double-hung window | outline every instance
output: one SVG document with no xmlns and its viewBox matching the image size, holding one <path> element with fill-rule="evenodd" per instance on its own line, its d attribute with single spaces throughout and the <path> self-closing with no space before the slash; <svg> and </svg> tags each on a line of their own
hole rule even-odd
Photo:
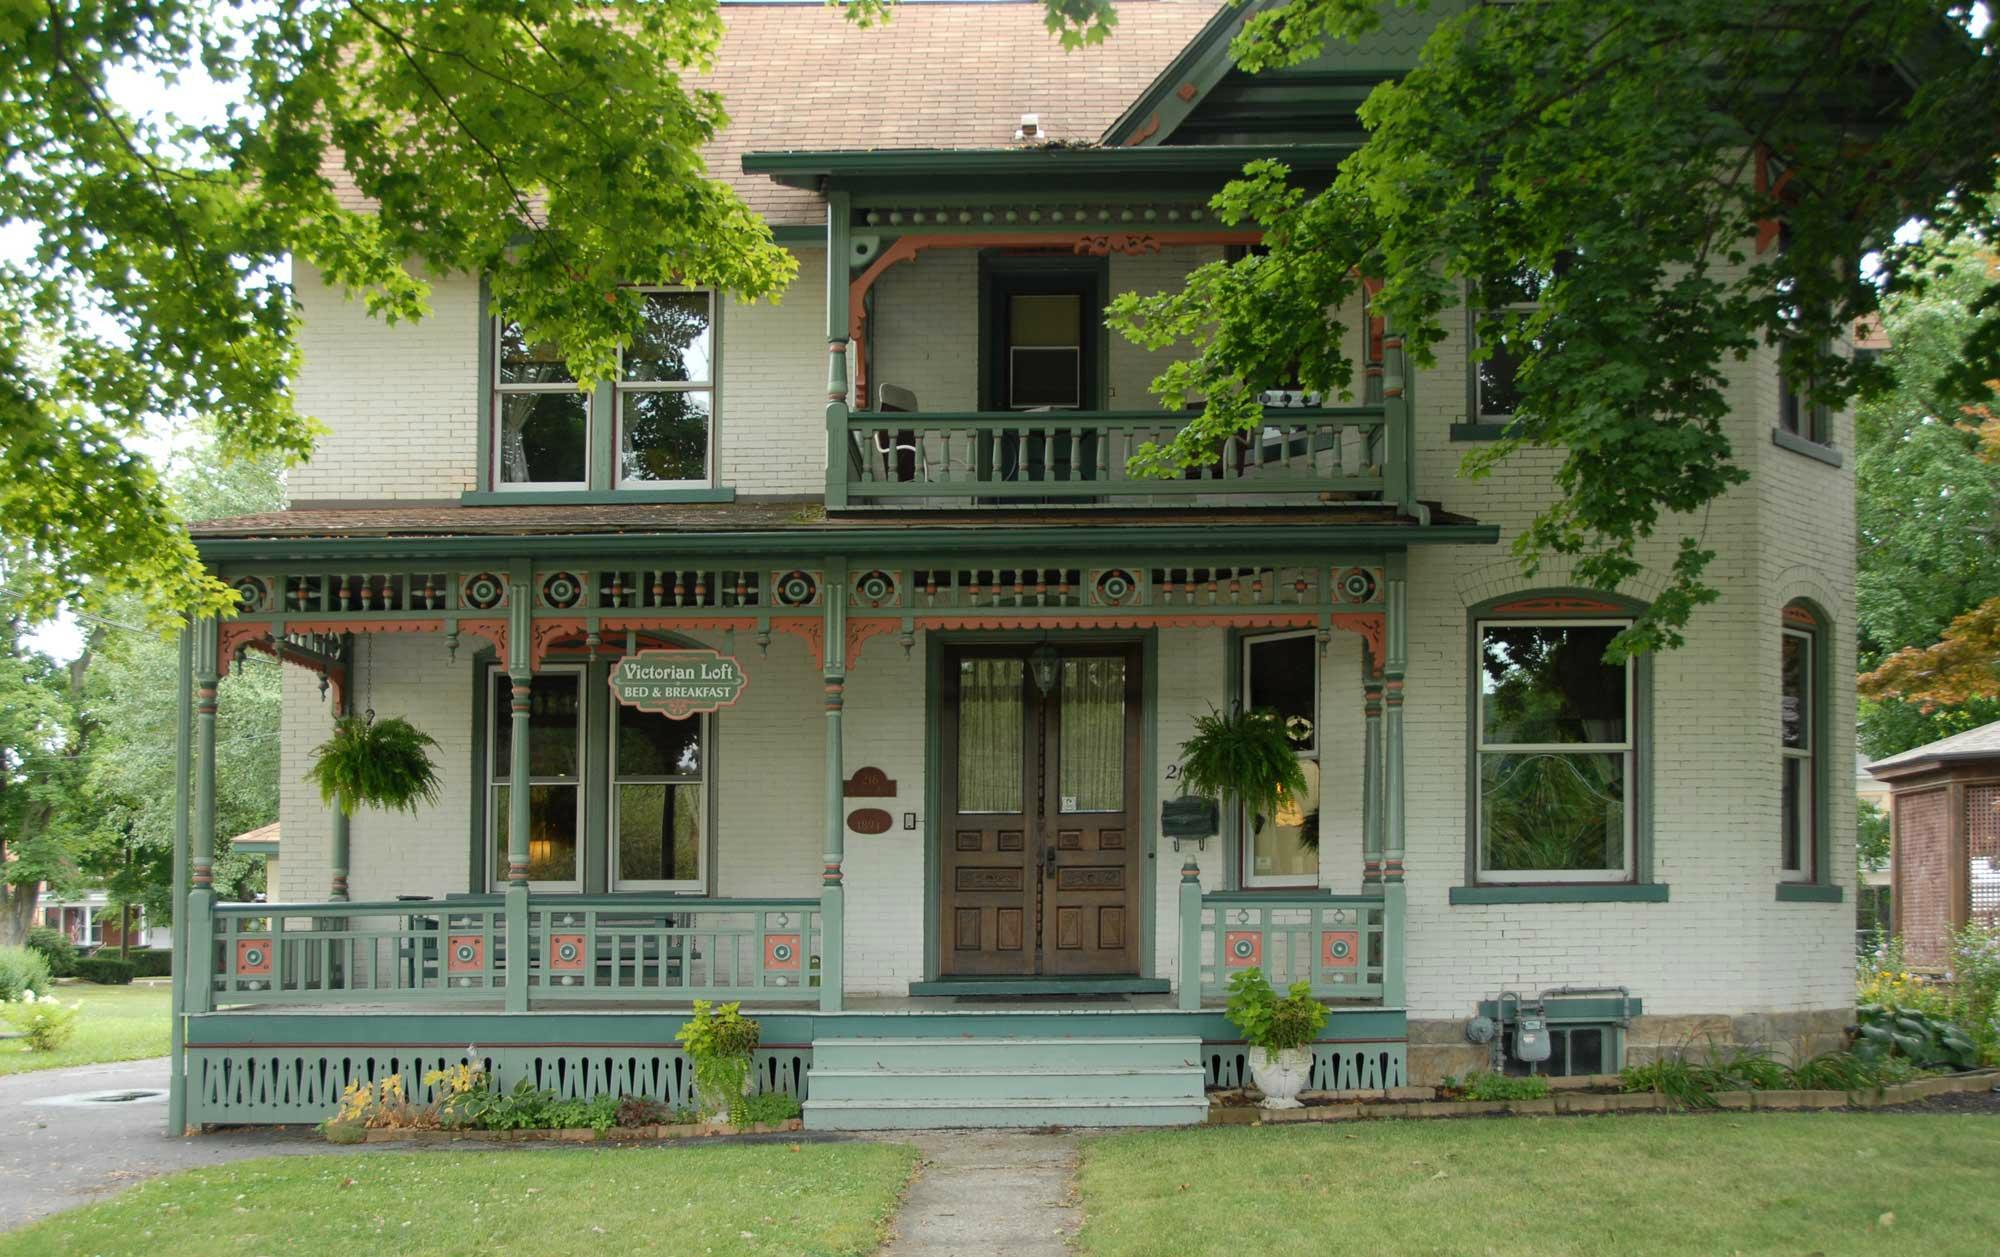
<svg viewBox="0 0 2000 1257">
<path fill-rule="evenodd" d="M 1816 691 L 1818 639 L 1810 618 L 1788 607 L 1781 638 L 1780 743 L 1781 776 L 1780 879 L 1790 882 L 1812 882 L 1816 876 L 1815 861 L 1819 767 L 1819 751 L 1816 730 L 1820 697 Z"/>
<path fill-rule="evenodd" d="M 696 715 L 678 720 L 614 703 L 611 861 L 613 889 L 702 890 L 707 831 L 704 750 L 705 716 Z"/>
<path fill-rule="evenodd" d="M 1262 816 L 1247 812 L 1241 819 L 1244 833 L 1243 884 L 1248 887 L 1318 885 L 1319 876 L 1320 741 L 1319 643 L 1313 630 L 1247 637 L 1242 644 L 1243 694 L 1246 710 L 1272 712 L 1281 719 L 1309 789 L 1301 796 L 1280 801 L 1274 816 Z"/>
<path fill-rule="evenodd" d="M 554 342 L 531 342 L 518 325 L 495 320 L 490 428 L 490 483 L 499 491 L 678 489 L 706 487 L 713 483 L 716 376 L 716 296 L 709 289 L 651 288 L 642 291 L 643 328 L 620 354 L 616 379 L 593 390 L 581 390 Z"/>
<path fill-rule="evenodd" d="M 1526 355 L 1536 346 L 1526 331 L 1526 324 L 1537 312 L 1543 292 L 1554 277 L 1525 267 L 1484 285 L 1484 307 L 1474 313 L 1474 333 L 1478 346 L 1488 352 L 1475 364 L 1471 382 L 1473 422 L 1485 424 L 1504 424 L 1511 420 L 1519 401 L 1518 374 Z"/>
<path fill-rule="evenodd" d="M 1629 620 L 1481 620 L 1476 627 L 1478 686 L 1476 698 L 1476 829 L 1479 878 L 1485 882 L 1636 881 L 1634 791 L 1637 730 L 1634 663 L 1607 663 L 1604 651 Z"/>
<path fill-rule="evenodd" d="M 531 885 L 573 889 L 580 885 L 584 804 L 582 782 L 584 747 L 584 678 L 581 669 L 551 667 L 531 678 L 529 698 L 529 880 Z M 497 668 L 490 679 L 487 823 L 492 837 L 494 883 L 505 884 L 508 870 L 508 830 L 511 802 L 510 772 L 513 737 L 511 677 Z"/>
</svg>

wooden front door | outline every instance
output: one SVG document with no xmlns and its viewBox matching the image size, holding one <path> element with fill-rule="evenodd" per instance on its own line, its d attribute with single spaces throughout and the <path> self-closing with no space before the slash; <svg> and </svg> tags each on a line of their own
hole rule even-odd
<svg viewBox="0 0 2000 1257">
<path fill-rule="evenodd" d="M 1037 682 L 1030 647 L 964 647 L 947 654 L 942 685 L 940 976 L 1137 975 L 1143 852 L 1139 826 L 1140 659 L 1135 646 L 1065 646 L 1051 669 L 1047 693 Z"/>
</svg>

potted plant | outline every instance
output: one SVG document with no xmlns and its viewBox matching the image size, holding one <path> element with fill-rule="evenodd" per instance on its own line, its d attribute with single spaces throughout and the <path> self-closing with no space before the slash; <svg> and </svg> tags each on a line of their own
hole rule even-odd
<svg viewBox="0 0 2000 1257">
<path fill-rule="evenodd" d="M 1236 973 L 1230 980 L 1226 1017 L 1244 1034 L 1253 1081 L 1264 1097 L 1262 1106 L 1273 1110 L 1301 1107 L 1297 1097 L 1309 1079 L 1312 1063 L 1309 1047 L 1327 1021 L 1329 1011 L 1312 996 L 1308 982 L 1296 982 L 1281 999 L 1258 967 L 1252 967 Z"/>
<path fill-rule="evenodd" d="M 705 1000 L 695 1000 L 690 1019 L 679 1028 L 678 1037 L 693 1066 L 696 1103 L 708 1125 L 743 1124 L 736 1121 L 753 1086 L 752 1055 L 760 1040 L 760 1023 L 741 1014 L 739 1003 L 732 1002 L 716 1006 Z"/>
<path fill-rule="evenodd" d="M 1196 717 L 1194 734 L 1181 745 L 1181 767 L 1185 788 L 1194 795 L 1213 800 L 1230 799 L 1242 805 L 1254 825 L 1276 814 L 1288 800 L 1304 800 L 1309 787 L 1298 761 L 1292 733 L 1280 715 L 1264 708 L 1223 714 L 1212 709 L 1208 715 Z"/>
<path fill-rule="evenodd" d="M 417 812 L 419 804 L 437 802 L 441 780 L 428 752 L 437 747 L 436 741 L 401 718 L 375 719 L 371 711 L 364 716 L 348 715 L 336 719 L 331 737 L 313 751 L 314 761 L 307 779 L 318 785 L 323 801 L 351 817 L 364 805 L 387 811 Z"/>
</svg>

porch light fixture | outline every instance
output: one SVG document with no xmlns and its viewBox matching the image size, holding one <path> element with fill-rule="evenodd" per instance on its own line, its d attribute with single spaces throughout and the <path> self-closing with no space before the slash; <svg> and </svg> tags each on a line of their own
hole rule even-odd
<svg viewBox="0 0 2000 1257">
<path fill-rule="evenodd" d="M 1056 688 L 1060 663 L 1060 653 L 1050 644 L 1044 643 L 1033 651 L 1029 657 L 1030 668 L 1037 687 L 1044 697 L 1052 695 Z"/>
</svg>

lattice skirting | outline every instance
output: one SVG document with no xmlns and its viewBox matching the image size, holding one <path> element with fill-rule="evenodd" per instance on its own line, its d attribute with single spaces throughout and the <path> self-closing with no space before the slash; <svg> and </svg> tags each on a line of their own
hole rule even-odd
<svg viewBox="0 0 2000 1257">
<path fill-rule="evenodd" d="M 190 1124 L 289 1124 L 318 1122 L 332 1113 L 349 1081 L 377 1081 L 400 1074 L 406 1094 L 415 1103 L 432 1103 L 435 1089 L 423 1084 L 423 1075 L 461 1062 L 463 1053 L 427 1048 L 316 1047 L 269 1047 L 261 1048 L 190 1048 L 186 1055 Z M 646 1096 L 673 1107 L 692 1104 L 692 1068 L 680 1050 L 631 1047 L 515 1047 L 478 1051 L 497 1088 L 509 1089 L 525 1078 L 565 1099 L 586 1099 L 602 1094 Z M 760 1049 L 755 1056 L 759 1089 L 806 1098 L 810 1047 Z"/>
<path fill-rule="evenodd" d="M 1406 1045 L 1402 1042 L 1385 1043 L 1324 1043 L 1314 1045 L 1312 1071 L 1307 1090 L 1376 1090 L 1407 1085 Z M 1250 1085 L 1249 1049 L 1242 1045 L 1222 1045 L 1204 1044 L 1204 1058 L 1209 1088 L 1236 1088 Z"/>
</svg>

